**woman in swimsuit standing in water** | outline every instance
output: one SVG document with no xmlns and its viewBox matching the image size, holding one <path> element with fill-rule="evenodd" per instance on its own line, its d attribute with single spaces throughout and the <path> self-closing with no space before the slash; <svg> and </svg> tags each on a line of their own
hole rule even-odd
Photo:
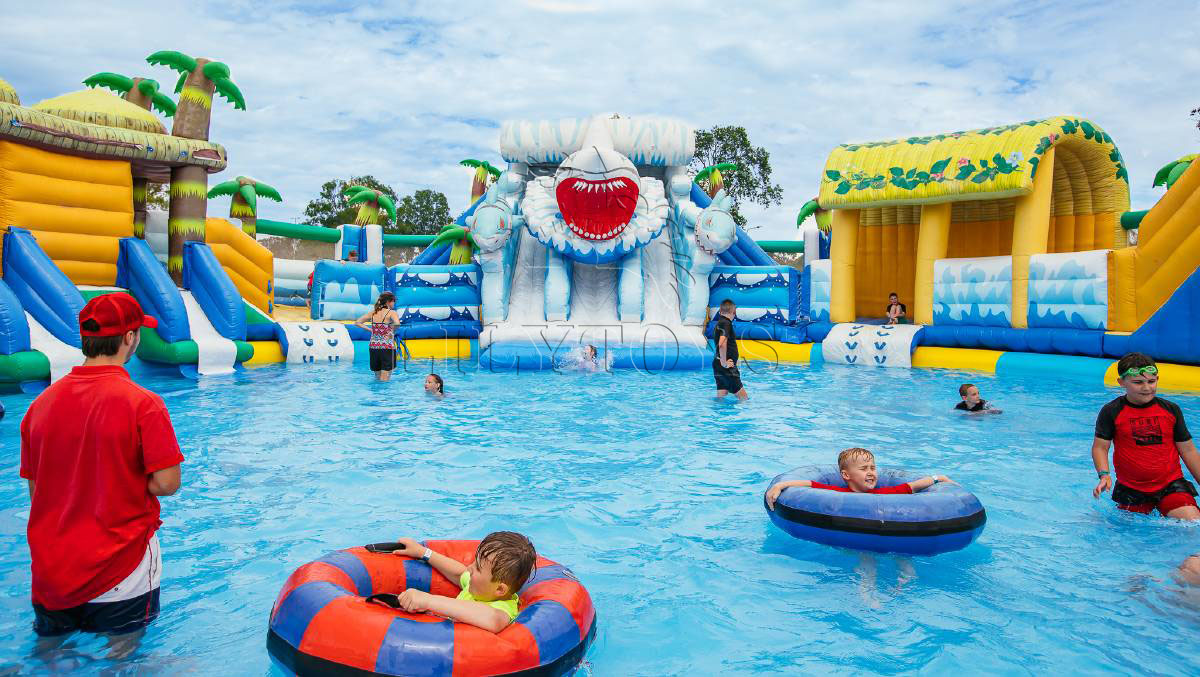
<svg viewBox="0 0 1200 677">
<path fill-rule="evenodd" d="M 369 351 L 370 357 L 370 367 L 379 381 L 388 381 L 395 367 L 396 355 L 395 329 L 400 323 L 399 318 L 394 309 L 395 297 L 393 293 L 385 291 L 378 298 L 372 311 L 363 315 L 355 321 L 355 325 L 370 331 Z"/>
</svg>

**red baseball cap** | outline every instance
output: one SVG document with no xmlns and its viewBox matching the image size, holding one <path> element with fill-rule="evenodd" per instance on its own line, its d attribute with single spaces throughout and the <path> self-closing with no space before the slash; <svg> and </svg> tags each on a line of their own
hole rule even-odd
<svg viewBox="0 0 1200 677">
<path fill-rule="evenodd" d="M 140 304 L 131 295 L 123 293 L 111 293 L 94 297 L 85 306 L 79 316 L 80 331 L 81 336 L 98 337 L 118 336 L 130 331 L 134 331 L 144 326 L 151 328 L 157 327 L 157 320 L 150 316 L 144 315 Z M 94 320 L 100 327 L 95 330 L 84 329 L 84 325 L 87 320 Z"/>
</svg>

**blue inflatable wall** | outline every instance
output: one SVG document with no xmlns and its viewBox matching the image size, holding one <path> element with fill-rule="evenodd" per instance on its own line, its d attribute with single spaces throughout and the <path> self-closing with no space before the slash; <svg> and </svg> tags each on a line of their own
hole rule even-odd
<svg viewBox="0 0 1200 677">
<path fill-rule="evenodd" d="M 386 267 L 382 264 L 375 264 L 322 260 L 315 263 L 311 311 L 312 319 L 337 320 L 354 320 L 371 310 L 380 293 L 385 289 Z"/>
</svg>

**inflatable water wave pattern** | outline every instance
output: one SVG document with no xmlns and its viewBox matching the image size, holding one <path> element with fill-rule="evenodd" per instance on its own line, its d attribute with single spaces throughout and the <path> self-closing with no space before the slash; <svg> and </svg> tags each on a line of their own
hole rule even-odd
<svg viewBox="0 0 1200 677">
<path fill-rule="evenodd" d="M 422 561 L 357 547 L 328 554 L 295 570 L 285 583 L 272 609 L 267 644 L 271 656 L 293 673 L 305 675 L 562 675 L 574 671 L 596 634 L 596 614 L 588 592 L 569 569 L 539 555 L 533 577 L 519 590 L 520 612 L 515 621 L 497 635 L 480 628 L 428 614 L 414 614 L 367 602 L 366 598 L 377 593 L 398 593 L 410 587 L 454 598 L 461 588 Z M 424 545 L 465 564 L 473 561 L 479 541 L 428 541 Z"/>
<path fill-rule="evenodd" d="M 797 487 L 786 489 L 780 495 L 773 510 L 767 509 L 771 520 L 787 533 L 797 538 L 827 545 L 879 552 L 891 552 L 915 555 L 932 555 L 963 549 L 982 533 L 986 520 L 984 508 L 975 496 L 957 484 L 941 483 L 915 494 L 878 494 L 852 493 Z M 846 486 L 836 466 L 811 466 L 799 468 L 775 477 L 770 483 L 804 479 L 831 485 Z M 893 486 L 919 479 L 919 475 L 899 470 L 880 470 L 877 487 Z"/>
</svg>

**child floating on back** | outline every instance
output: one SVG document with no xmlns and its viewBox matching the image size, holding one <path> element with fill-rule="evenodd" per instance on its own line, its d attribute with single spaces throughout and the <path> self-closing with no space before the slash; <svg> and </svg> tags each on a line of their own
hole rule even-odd
<svg viewBox="0 0 1200 677">
<path fill-rule="evenodd" d="M 838 466 L 847 487 L 824 484 L 807 480 L 790 480 L 778 482 L 770 487 L 766 493 L 766 501 L 770 509 L 774 510 L 775 503 L 782 491 L 794 487 L 806 487 L 843 492 L 882 494 L 912 494 L 923 490 L 938 483 L 951 481 L 946 475 L 927 476 L 910 482 L 888 487 L 877 487 L 877 471 L 873 454 L 865 449 L 856 447 L 843 450 L 838 457 Z"/>
<path fill-rule="evenodd" d="M 997 414 L 1002 413 L 1000 409 L 995 408 L 985 400 L 981 398 L 978 388 L 974 384 L 964 383 L 959 388 L 959 393 L 962 401 L 956 404 L 955 410 L 965 411 L 971 413 L 985 413 Z"/>
<path fill-rule="evenodd" d="M 411 612 L 430 612 L 454 621 L 471 624 L 497 634 L 517 618 L 519 607 L 518 592 L 532 574 L 536 563 L 536 552 L 532 543 L 524 536 L 513 531 L 492 532 L 479 543 L 473 563 L 467 565 L 425 547 L 410 537 L 397 541 L 405 547 L 395 550 L 395 554 L 423 560 L 449 579 L 458 583 L 462 590 L 455 599 L 410 588 L 397 595 L 401 609 Z"/>
<path fill-rule="evenodd" d="M 1122 510 L 1149 515 L 1155 508 L 1163 516 L 1187 520 L 1200 520 L 1200 510 L 1195 499 L 1197 492 L 1193 484 L 1184 478 L 1180 464 L 1181 458 L 1194 478 L 1200 477 L 1200 458 L 1178 404 L 1157 397 L 1158 369 L 1153 359 L 1146 355 L 1134 352 L 1124 355 L 1117 364 L 1118 382 L 1125 390 L 1123 395 L 1104 405 L 1097 418 L 1092 449 L 1092 458 L 1099 480 L 1093 491 L 1094 499 L 1111 487 L 1112 498 Z M 1115 486 L 1109 468 L 1109 445 L 1115 445 L 1112 461 L 1117 474 Z"/>
</svg>

